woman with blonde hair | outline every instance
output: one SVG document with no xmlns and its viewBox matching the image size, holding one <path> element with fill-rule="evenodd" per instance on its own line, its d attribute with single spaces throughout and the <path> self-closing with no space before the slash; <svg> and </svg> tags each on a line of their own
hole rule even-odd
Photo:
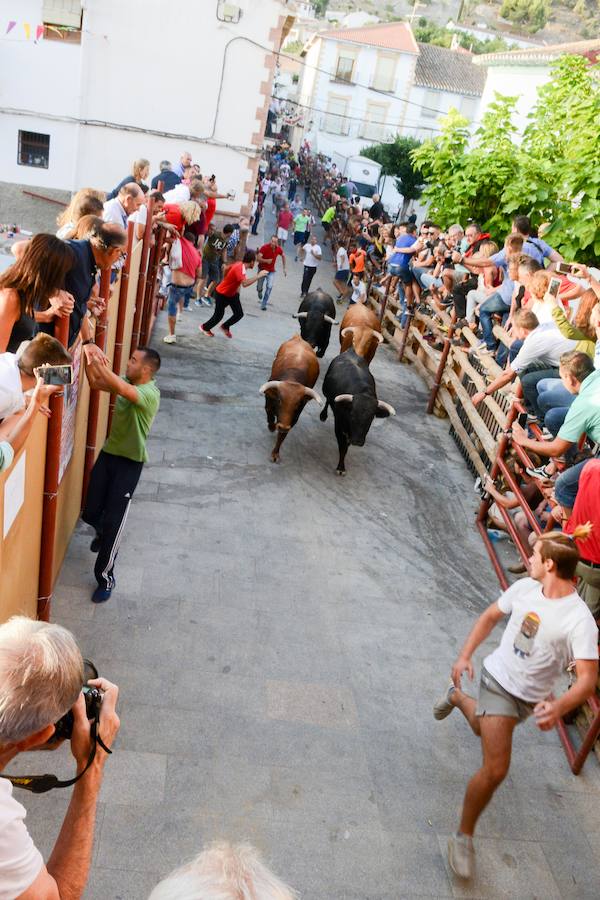
<svg viewBox="0 0 600 900">
<path fill-rule="evenodd" d="M 123 186 L 129 183 L 137 183 L 144 193 L 148 193 L 149 187 L 144 181 L 149 177 L 150 168 L 150 164 L 148 160 L 144 158 L 139 158 L 134 161 L 132 168 L 132 174 L 127 176 L 107 195 L 106 199 L 109 200 L 116 198 Z"/>
<path fill-rule="evenodd" d="M 179 203 L 168 203 L 164 205 L 165 218 L 165 222 L 175 227 L 182 236 L 186 226 L 192 225 L 200 220 L 201 212 L 201 206 L 195 201 L 190 200 Z"/>
<path fill-rule="evenodd" d="M 66 209 L 57 217 L 58 230 L 55 235 L 64 240 L 72 238 L 72 233 L 80 219 L 84 216 L 89 215 L 102 216 L 105 193 L 92 188 L 83 188 L 75 193 Z"/>
<path fill-rule="evenodd" d="M 172 873 L 155 887 L 148 900 L 295 900 L 297 894 L 268 869 L 255 849 L 247 844 L 234 845 L 224 842 L 212 844 L 196 858 Z"/>
</svg>

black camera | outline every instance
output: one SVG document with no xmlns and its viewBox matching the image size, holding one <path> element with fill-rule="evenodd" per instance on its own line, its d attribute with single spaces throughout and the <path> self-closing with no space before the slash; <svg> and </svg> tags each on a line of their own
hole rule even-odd
<svg viewBox="0 0 600 900">
<path fill-rule="evenodd" d="M 85 700 L 87 717 L 91 722 L 98 718 L 102 699 L 102 692 L 98 688 L 90 687 L 87 682 L 90 680 L 98 678 L 98 672 L 94 664 L 88 660 L 84 660 L 84 676 L 82 689 Z M 74 717 L 71 709 L 55 724 L 55 732 L 47 743 L 52 744 L 62 740 L 71 738 L 74 724 Z"/>
</svg>

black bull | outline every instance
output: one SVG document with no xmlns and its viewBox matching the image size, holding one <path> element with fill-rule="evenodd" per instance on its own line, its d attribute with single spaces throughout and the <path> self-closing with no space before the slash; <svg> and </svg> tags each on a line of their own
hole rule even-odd
<svg viewBox="0 0 600 900">
<path fill-rule="evenodd" d="M 338 475 L 345 475 L 345 456 L 350 445 L 363 446 L 368 432 L 375 417 L 384 418 L 395 414 L 395 410 L 387 403 L 377 399 L 375 381 L 364 358 L 357 355 L 353 349 L 349 349 L 332 360 L 323 383 L 323 390 L 326 400 L 325 406 L 320 416 L 321 421 L 326 421 L 328 406 L 332 407 L 335 423 L 335 431 L 339 452 L 339 459 L 336 471 Z"/>
<path fill-rule="evenodd" d="M 332 297 L 321 289 L 309 293 L 300 305 L 298 313 L 293 315 L 300 321 L 300 329 L 302 338 L 315 348 L 317 357 L 322 358 L 328 347 L 332 325 L 335 324 L 335 305 Z"/>
</svg>

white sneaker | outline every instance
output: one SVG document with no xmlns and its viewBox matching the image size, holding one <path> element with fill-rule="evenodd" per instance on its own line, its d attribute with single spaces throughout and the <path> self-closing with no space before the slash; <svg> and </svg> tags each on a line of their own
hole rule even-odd
<svg viewBox="0 0 600 900">
<path fill-rule="evenodd" d="M 176 321 L 181 321 L 182 317 L 182 315 L 181 311 L 178 311 L 176 317 Z"/>
<path fill-rule="evenodd" d="M 176 343 L 176 335 L 174 334 L 168 334 L 163 337 L 163 342 L 168 344 L 172 344 Z"/>
<path fill-rule="evenodd" d="M 466 835 L 455 833 L 448 838 L 448 861 L 452 871 L 460 878 L 466 880 L 472 878 L 474 867 L 474 851 L 472 838 Z"/>
<path fill-rule="evenodd" d="M 453 711 L 454 706 L 450 701 L 450 696 L 456 689 L 451 679 L 444 693 L 435 704 L 433 708 L 433 715 L 436 720 L 442 720 L 448 716 Z"/>
</svg>

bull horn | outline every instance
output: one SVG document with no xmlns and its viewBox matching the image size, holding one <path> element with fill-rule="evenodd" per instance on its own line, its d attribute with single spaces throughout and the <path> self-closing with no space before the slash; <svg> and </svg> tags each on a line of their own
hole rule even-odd
<svg viewBox="0 0 600 900">
<path fill-rule="evenodd" d="M 346 326 L 343 330 L 342 328 L 341 335 L 339 336 L 343 337 L 347 334 L 353 334 L 355 329 L 354 326 Z"/>
<path fill-rule="evenodd" d="M 277 389 L 281 383 L 280 381 L 268 381 L 261 386 L 258 393 L 265 394 L 267 390 L 272 389 Z"/>
<path fill-rule="evenodd" d="M 302 312 L 293 314 L 292 313 L 292 317 L 296 319 L 307 318 L 308 316 L 308 312 Z"/>
<path fill-rule="evenodd" d="M 378 341 L 379 345 L 380 344 L 384 341 L 384 339 L 383 335 L 379 332 L 378 332 L 373 329 L 372 331 L 373 335 Z"/>
<path fill-rule="evenodd" d="M 336 320 L 331 317 L 327 315 L 324 315 L 324 321 L 332 325 L 337 325 L 338 323 Z"/>
<path fill-rule="evenodd" d="M 335 403 L 343 402 L 345 401 L 352 402 L 353 398 L 353 394 L 340 394 L 335 397 L 334 400 Z"/>
<path fill-rule="evenodd" d="M 304 390 L 306 395 L 311 399 L 315 400 L 319 406 L 322 406 L 322 399 L 312 388 L 305 387 Z"/>
<path fill-rule="evenodd" d="M 381 400 L 378 400 L 378 408 L 386 410 L 390 416 L 395 416 L 396 412 L 394 408 L 389 404 Z"/>
</svg>

